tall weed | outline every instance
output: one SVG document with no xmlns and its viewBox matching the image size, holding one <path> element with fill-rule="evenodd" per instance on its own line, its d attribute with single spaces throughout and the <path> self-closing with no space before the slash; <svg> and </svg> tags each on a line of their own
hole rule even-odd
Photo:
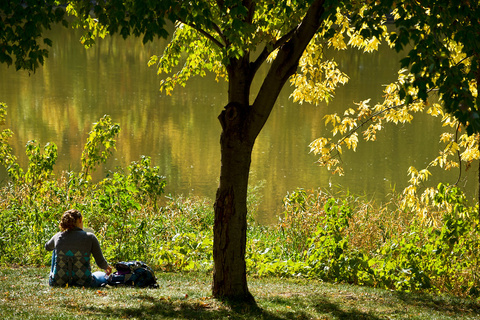
<svg viewBox="0 0 480 320">
<path fill-rule="evenodd" d="M 312 190 L 297 189 L 287 194 L 284 200 L 284 213 L 274 225 L 260 225 L 255 221 L 264 181 L 249 187 L 248 204 L 249 208 L 246 262 L 249 276 L 272 276 L 315 278 L 326 281 L 359 284 L 405 291 L 445 292 L 463 296 L 480 296 L 479 269 L 480 240 L 479 235 L 478 205 L 470 205 L 458 187 L 440 184 L 421 214 L 410 208 L 402 206 L 402 196 L 393 194 L 388 203 L 378 204 L 366 198 L 324 189 Z M 10 180 L 0 188 L 0 264 L 49 265 L 50 255 L 44 249 L 44 243 L 57 232 L 59 219 L 64 211 L 71 208 L 78 208 L 83 213 L 85 226 L 93 229 L 99 239 L 105 255 L 110 262 L 122 260 L 143 260 L 155 267 L 170 271 L 211 271 L 213 264 L 212 254 L 213 242 L 212 228 L 214 219 L 213 202 L 205 198 L 163 195 L 166 181 L 157 167 L 151 166 L 151 158 L 143 157 L 124 169 L 118 168 L 96 183 L 92 182 L 90 175 L 98 164 L 106 160 L 115 148 L 115 138 L 120 128 L 106 115 L 94 127 L 82 154 L 83 172 L 63 172 L 58 178 L 52 173 L 58 150 L 52 143 L 41 148 L 33 140 L 26 145 L 29 163 L 25 172 L 20 167 L 7 142 L 13 133 L 6 128 L 0 134 L 0 163 L 6 167 Z M 4 105 L 0 105 L 0 126 L 6 114 Z"/>
<path fill-rule="evenodd" d="M 328 281 L 361 284 L 404 291 L 448 292 L 463 296 L 468 295 L 475 296 L 479 294 L 479 255 L 480 240 L 478 231 L 478 206 L 471 206 L 457 187 L 439 184 L 429 208 L 429 217 L 435 217 L 436 222 L 400 206 L 401 197 L 393 197 L 390 202 L 378 207 L 362 198 L 346 195 L 341 200 L 322 190 L 307 191 L 300 189 L 288 194 L 284 200 L 285 212 L 278 225 L 269 227 L 269 239 L 250 239 L 250 247 L 254 249 L 247 255 L 251 274 L 260 276 L 267 275 L 296 276 L 316 278 Z"/>
</svg>

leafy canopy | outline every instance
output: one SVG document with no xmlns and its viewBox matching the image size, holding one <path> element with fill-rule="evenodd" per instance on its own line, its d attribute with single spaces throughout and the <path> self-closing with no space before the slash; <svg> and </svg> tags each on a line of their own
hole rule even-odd
<svg viewBox="0 0 480 320">
<path fill-rule="evenodd" d="M 131 34 L 138 36 L 143 34 L 143 41 L 150 41 L 154 36 L 167 37 L 166 29 L 173 28 L 173 33 L 165 50 L 159 55 L 152 56 L 149 65 L 158 67 L 158 74 L 167 74 L 161 82 L 161 89 L 169 95 L 176 85 L 185 86 L 188 79 L 196 75 L 204 76 L 208 72 L 216 73 L 218 79 L 228 79 L 228 67 L 233 61 L 248 58 L 254 74 L 262 64 L 275 58 L 277 50 L 291 38 L 310 7 L 313 1 L 250 1 L 228 0 L 226 1 L 164 1 L 160 3 L 148 1 L 115 1 L 105 4 L 96 4 L 93 8 L 95 19 L 90 15 L 90 6 L 83 1 L 72 1 L 67 10 L 81 19 L 81 25 L 89 30 L 83 40 L 87 46 L 93 44 L 97 36 L 103 36 L 107 33 L 120 32 L 125 38 Z M 335 2 L 325 1 L 325 18 L 318 34 L 308 47 L 301 62 L 301 70 L 292 82 L 298 89 L 294 96 L 296 101 L 318 102 L 332 99 L 336 85 L 346 83 L 348 77 L 339 70 L 336 63 L 324 57 L 322 50 L 329 46 L 340 47 L 345 45 L 344 39 L 346 33 L 353 38 L 348 44 L 372 50 L 378 45 L 379 41 L 364 38 L 348 24 L 347 13 L 358 8 L 356 4 L 341 7 Z M 167 20 L 174 21 L 174 26 L 165 25 Z M 321 64 L 319 68 L 314 67 L 317 63 Z"/>
<path fill-rule="evenodd" d="M 40 65 L 43 65 L 45 58 L 48 57 L 48 51 L 45 47 L 52 46 L 52 41 L 44 35 L 45 30 L 49 30 L 52 24 L 61 22 L 66 25 L 65 15 L 65 11 L 60 7 L 55 6 L 57 1 L 50 0 L 38 1 L 26 1 L 2 0 L 0 3 L 0 63 L 6 63 L 8 66 L 14 64 L 17 70 L 24 69 L 34 72 Z"/>
<path fill-rule="evenodd" d="M 301 57 L 296 74 L 290 80 L 294 88 L 293 101 L 320 104 L 333 98 L 336 87 L 348 81 L 348 76 L 340 70 L 333 57 L 326 56 L 325 48 L 332 47 L 341 51 L 350 46 L 369 52 L 377 49 L 383 39 L 395 50 L 408 52 L 400 65 L 399 80 L 386 86 L 383 101 L 372 105 L 370 100 L 359 102 L 342 115 L 336 114 L 325 116 L 326 125 L 332 125 L 332 134 L 341 136 L 338 140 L 328 137 L 321 137 L 310 144 L 311 151 L 320 155 L 320 163 L 341 174 L 342 170 L 338 157 L 342 152 L 342 146 L 356 150 L 358 143 L 358 129 L 367 126 L 363 133 L 364 139 L 373 141 L 386 122 L 401 123 L 410 122 L 417 111 L 441 118 L 446 127 L 452 127 L 454 131 L 447 131 L 439 138 L 446 146 L 426 169 L 409 168 L 411 188 L 407 193 L 415 193 L 419 185 L 429 177 L 429 166 L 439 166 L 447 169 L 458 167 L 462 161 L 469 165 L 479 157 L 477 133 L 480 129 L 480 115 L 478 106 L 477 83 L 480 78 L 479 59 L 480 10 L 478 2 L 464 1 L 439 4 L 433 0 L 420 1 L 411 0 L 400 2 L 389 0 L 370 3 L 324 1 L 323 23 Z M 277 50 L 291 38 L 314 1 L 275 0 L 255 1 L 241 0 L 165 1 L 136 1 L 124 0 L 100 1 L 73 0 L 68 2 L 66 13 L 77 17 L 73 24 L 88 30 L 82 40 L 86 46 L 92 45 L 97 37 L 102 37 L 109 33 L 120 33 L 123 37 L 142 36 L 144 43 L 158 37 L 166 38 L 174 30 L 165 51 L 160 55 L 152 57 L 148 64 L 158 66 L 158 73 L 167 74 L 161 83 L 161 89 L 170 94 L 176 85 L 184 86 L 190 77 L 213 72 L 220 78 L 228 79 L 230 65 L 238 60 L 247 58 L 253 76 L 263 63 L 275 59 Z M 42 37 L 42 32 L 53 23 L 66 22 L 63 9 L 55 6 L 54 0 L 40 1 L 30 0 L 21 5 L 11 0 L 0 3 L 0 62 L 15 63 L 17 69 L 35 70 L 48 54 L 45 46 L 51 45 L 51 40 Z M 385 25 L 385 15 L 392 13 L 396 29 L 388 33 Z M 460 160 L 452 159 L 460 154 Z"/>
<path fill-rule="evenodd" d="M 381 21 L 372 28 L 365 29 L 360 33 L 366 36 L 377 35 L 385 39 L 390 46 L 398 51 L 406 51 L 406 56 L 400 63 L 401 68 L 396 82 L 386 85 L 382 102 L 373 103 L 370 99 L 356 103 L 356 107 L 349 108 L 342 114 L 333 114 L 325 116 L 325 124 L 331 127 L 331 136 L 320 137 L 310 144 L 311 151 L 320 156 L 319 163 L 330 169 L 335 173 L 343 174 L 340 158 L 342 147 L 355 150 L 358 143 L 358 131 L 362 130 L 364 141 L 375 141 L 378 133 L 388 123 L 410 123 L 417 112 L 423 112 L 440 119 L 445 129 L 438 139 L 444 146 L 437 155 L 423 170 L 411 166 L 408 171 L 410 185 L 404 191 L 404 204 L 415 209 L 421 213 L 425 213 L 435 194 L 434 188 L 424 186 L 431 175 L 430 168 L 437 166 L 447 170 L 454 168 L 461 168 L 462 163 L 469 169 L 473 161 L 480 159 L 479 144 L 479 106 L 477 87 L 480 76 L 479 61 L 480 47 L 474 36 L 480 34 L 479 24 L 480 14 L 479 4 L 468 2 L 456 3 L 450 2 L 440 6 L 433 1 L 406 1 L 396 5 L 392 12 L 396 28 L 391 32 L 387 32 L 382 27 Z M 393 2 L 383 2 L 367 9 L 364 17 L 355 16 L 351 17 L 357 26 L 365 22 L 366 17 L 372 17 L 371 13 L 391 12 Z"/>
<path fill-rule="evenodd" d="M 397 51 L 407 50 L 408 54 L 401 62 L 401 67 L 408 69 L 413 76 L 406 78 L 399 91 L 399 99 L 405 99 L 406 104 L 412 103 L 416 98 L 426 101 L 433 90 L 438 90 L 444 110 L 453 116 L 464 126 L 469 134 L 480 131 L 480 122 L 479 101 L 477 95 L 477 84 L 480 77 L 480 44 L 477 40 L 480 33 L 480 4 L 476 1 L 470 1 L 446 2 L 439 5 L 438 1 L 431 0 L 421 1 L 406 1 L 399 3 L 390 0 L 382 2 L 369 8 L 367 13 L 387 12 L 393 9 L 396 30 L 388 35 L 388 39 Z M 360 19 L 358 23 L 365 21 Z"/>
</svg>

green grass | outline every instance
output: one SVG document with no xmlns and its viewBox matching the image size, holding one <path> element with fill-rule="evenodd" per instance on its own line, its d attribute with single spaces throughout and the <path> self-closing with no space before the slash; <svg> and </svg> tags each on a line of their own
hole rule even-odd
<svg viewBox="0 0 480 320">
<path fill-rule="evenodd" d="M 76 288 L 50 288 L 47 282 L 48 268 L 21 268 L 7 268 L 0 271 L 0 312 L 2 319 L 189 319 L 431 319 L 480 319 L 480 302 L 455 297 L 396 292 L 357 286 L 327 284 L 317 281 L 274 278 L 249 279 L 249 287 L 257 302 L 259 309 L 254 309 L 243 306 L 232 306 L 211 298 L 210 291 L 211 275 L 198 273 L 157 273 L 159 289 L 113 288 L 90 289 Z"/>
</svg>

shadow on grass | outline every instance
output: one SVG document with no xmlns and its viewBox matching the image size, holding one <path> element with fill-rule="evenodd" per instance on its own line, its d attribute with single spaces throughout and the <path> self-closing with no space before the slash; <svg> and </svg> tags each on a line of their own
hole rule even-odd
<svg viewBox="0 0 480 320">
<path fill-rule="evenodd" d="M 172 299 L 160 297 L 146 293 L 127 298 L 129 302 L 124 304 L 75 306 L 77 313 L 104 318 L 173 319 L 253 319 L 276 320 L 321 318 L 319 319 L 353 319 L 376 320 L 385 319 L 391 316 L 404 319 L 411 318 L 414 314 L 423 313 L 430 314 L 433 318 L 447 316 L 451 319 L 467 315 L 476 319 L 480 314 L 480 303 L 473 300 L 424 294 L 395 292 L 382 292 L 384 293 L 369 294 L 366 299 L 351 297 L 349 303 L 345 303 L 345 298 L 341 296 L 330 297 L 325 295 L 307 294 L 284 296 L 276 295 L 265 300 L 259 299 L 258 303 L 265 307 L 263 308 L 246 304 L 229 303 L 211 299 L 204 300 L 198 299 Z"/>
<path fill-rule="evenodd" d="M 236 319 L 249 319 L 253 318 L 262 319 L 282 320 L 288 318 L 265 314 L 260 310 L 245 310 L 241 312 L 230 310 L 226 308 L 218 309 L 214 309 L 193 304 L 191 302 L 177 303 L 172 303 L 167 301 L 150 298 L 151 303 L 147 306 L 140 304 L 134 307 L 130 306 L 120 307 L 104 307 L 88 306 L 84 307 L 82 311 L 89 315 L 110 318 L 127 318 L 150 319 L 219 319 L 223 318 Z"/>
<path fill-rule="evenodd" d="M 332 316 L 336 319 L 354 319 L 377 320 L 384 319 L 366 312 L 361 311 L 357 309 L 343 310 L 337 303 L 333 303 L 323 298 L 318 300 L 315 306 L 318 313 L 324 314 L 328 314 Z"/>
<path fill-rule="evenodd" d="M 357 308 L 347 307 L 342 302 L 334 302 L 328 299 L 328 298 L 311 295 L 307 297 L 308 302 L 292 301 L 292 298 L 275 298 L 274 302 L 279 305 L 295 304 L 297 308 L 302 305 L 305 309 L 309 308 L 315 310 L 315 315 L 303 312 L 302 313 L 296 312 L 285 312 L 279 319 L 311 319 L 317 315 L 321 315 L 321 319 L 354 319 L 377 320 L 384 319 L 374 315 L 369 312 L 365 312 Z"/>
<path fill-rule="evenodd" d="M 401 319 L 418 318 L 418 314 L 429 315 L 429 319 L 467 319 L 480 318 L 480 302 L 473 299 L 417 293 L 406 293 L 347 286 L 326 286 L 322 288 L 307 286 L 282 285 L 278 288 L 272 283 L 268 292 L 262 292 L 263 284 L 257 285 L 256 297 L 259 307 L 253 307 L 249 305 L 228 303 L 208 298 L 183 298 L 178 297 L 170 298 L 170 294 L 175 295 L 177 291 L 138 290 L 121 288 L 101 291 L 86 289 L 50 289 L 46 283 L 44 270 L 28 269 L 24 273 L 4 271 L 4 279 L 0 283 L 0 292 L 10 292 L 11 302 L 21 296 L 31 297 L 33 306 L 40 306 L 47 301 L 46 309 L 63 310 L 67 309 L 66 317 L 75 316 L 94 318 L 180 319 L 255 319 L 276 320 L 299 319 L 358 319 L 375 320 L 391 318 Z M 192 288 L 182 287 L 179 292 L 192 290 L 192 296 L 206 297 L 209 293 L 198 288 L 196 281 Z M 164 285 L 176 288 L 177 282 L 170 283 L 167 278 Z M 193 278 L 183 278 L 177 281 L 190 282 Z M 24 284 L 21 286 L 14 285 L 19 281 Z M 55 314 L 55 318 L 65 318 Z M 202 280 L 198 282 L 203 287 Z M 22 311 L 19 306 L 16 311 Z M 39 290 L 40 278 L 42 282 Z M 104 292 L 106 297 L 101 296 Z M 93 303 L 92 298 L 97 300 Z"/>
<path fill-rule="evenodd" d="M 258 307 L 238 306 L 229 307 L 224 305 L 222 308 L 216 308 L 189 301 L 171 301 L 160 299 L 150 296 L 142 296 L 141 299 L 150 303 L 146 306 L 139 301 L 138 306 L 132 307 L 133 306 L 117 307 L 107 307 L 85 306 L 82 311 L 87 314 L 101 317 L 118 318 L 160 319 L 221 319 L 225 318 L 232 319 L 254 319 L 277 320 L 292 319 L 291 315 L 286 313 L 274 314 L 265 311 Z M 308 319 L 306 314 L 299 319 Z"/>
<path fill-rule="evenodd" d="M 444 312 L 456 314 L 463 314 L 467 313 L 480 318 L 480 303 L 472 299 L 463 299 L 455 297 L 438 296 L 427 294 L 417 293 L 395 292 L 396 297 L 400 300 L 409 305 L 412 305 L 433 311 Z"/>
<path fill-rule="evenodd" d="M 81 312 L 101 317 L 120 318 L 161 319 L 245 319 L 281 320 L 294 319 L 312 319 L 312 314 L 306 311 L 299 311 L 299 306 L 305 309 L 313 304 L 302 304 L 297 301 L 293 303 L 296 307 L 297 311 L 290 311 L 276 310 L 274 311 L 262 309 L 261 307 L 242 304 L 223 303 L 220 309 L 189 300 L 181 301 L 182 300 L 171 301 L 147 295 L 137 296 L 139 301 L 137 306 L 111 307 L 83 306 Z M 312 297 L 310 301 L 315 301 L 314 308 L 320 314 L 330 317 L 337 319 L 361 319 L 376 320 L 383 319 L 368 313 L 363 312 L 359 310 L 350 308 L 348 311 L 342 310 L 342 305 L 334 303 L 323 298 Z M 292 304 L 292 300 L 288 298 L 277 297 L 273 299 L 274 305 L 281 306 L 286 306 Z M 147 306 L 141 302 L 148 302 Z"/>
</svg>

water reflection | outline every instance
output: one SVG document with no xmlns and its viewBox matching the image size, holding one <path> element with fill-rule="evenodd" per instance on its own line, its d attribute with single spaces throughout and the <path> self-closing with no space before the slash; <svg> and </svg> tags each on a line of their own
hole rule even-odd
<svg viewBox="0 0 480 320">
<path fill-rule="evenodd" d="M 42 145 L 50 141 L 56 143 L 59 148 L 57 171 L 68 169 L 79 170 L 81 152 L 92 124 L 105 114 L 109 114 L 122 128 L 118 141 L 118 150 L 104 168 L 98 170 L 96 178 L 101 178 L 107 170 L 119 166 L 125 166 L 145 155 L 151 156 L 153 164 L 159 166 L 167 177 L 167 193 L 194 194 L 213 198 L 217 187 L 220 164 L 219 144 L 220 126 L 216 117 L 226 103 L 227 84 L 222 82 L 216 83 L 212 77 L 192 79 L 186 88 L 176 89 L 172 96 L 164 96 L 158 91 L 160 79 L 154 69 L 146 66 L 151 55 L 160 53 L 164 44 L 160 41 L 143 46 L 140 39 L 124 39 L 113 37 L 99 41 L 93 49 L 85 50 L 79 42 L 79 33 L 56 28 L 52 33 L 54 45 L 44 67 L 32 76 L 0 65 L 0 99 L 9 106 L 7 124 L 15 133 L 12 143 L 21 163 L 25 166 L 24 146 L 29 139 L 37 139 Z M 323 117 L 326 113 L 338 112 L 352 106 L 353 102 L 371 97 L 373 101 L 381 100 L 381 85 L 395 80 L 398 57 L 386 48 L 367 56 L 354 50 L 329 52 L 351 78 L 350 83 L 337 91 L 336 97 L 328 106 L 294 105 L 289 97 L 291 90 L 289 86 L 284 89 L 265 127 L 256 141 L 252 162 L 252 182 L 266 180 L 261 220 L 266 222 L 273 221 L 281 210 L 281 201 L 284 195 L 297 187 L 314 188 L 338 184 L 355 193 L 366 193 L 381 201 L 393 187 L 400 191 L 407 183 L 407 168 L 412 164 L 421 169 L 438 151 L 438 134 L 442 130 L 438 121 L 429 117 L 419 117 L 410 125 L 388 127 L 374 143 L 360 143 L 357 153 L 346 152 L 343 157 L 346 175 L 338 178 L 315 164 L 316 157 L 308 152 L 308 144 L 325 132 Z M 440 171 L 442 180 L 454 182 L 457 176 L 454 172 L 446 174 Z M 472 180 L 467 186 L 475 194 L 476 187 Z M 0 181 L 4 180 L 5 171 L 0 171 Z"/>
</svg>

